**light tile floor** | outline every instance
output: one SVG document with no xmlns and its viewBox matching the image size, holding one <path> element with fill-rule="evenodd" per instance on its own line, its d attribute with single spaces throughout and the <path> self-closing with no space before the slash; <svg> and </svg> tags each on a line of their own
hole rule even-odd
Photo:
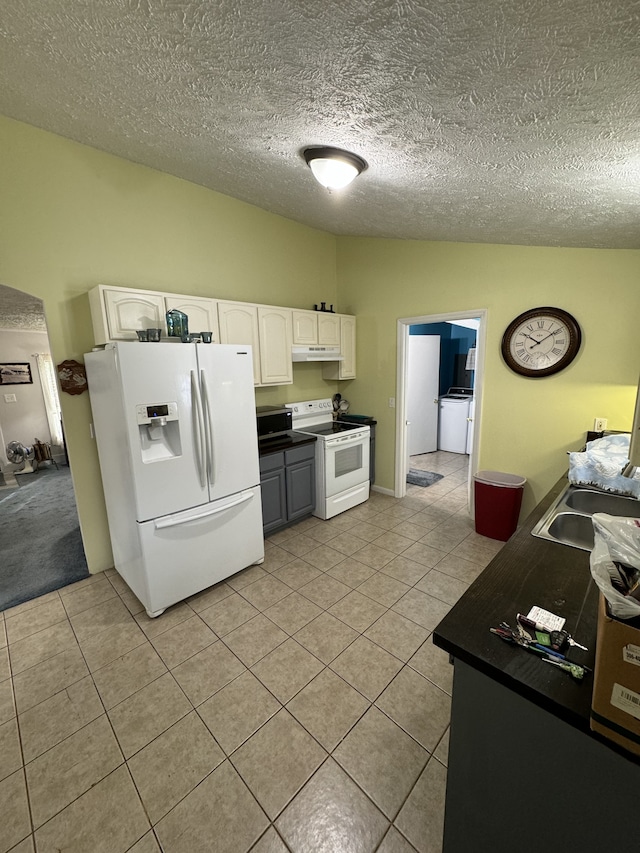
<svg viewBox="0 0 640 853">
<path fill-rule="evenodd" d="M 367 503 L 329 521 L 310 519 L 269 538 L 264 564 L 250 568 L 151 619 L 113 569 L 0 613 L 0 851 L 87 853 L 205 853 L 309 853 L 313 851 L 361 853 L 436 853 L 441 847 L 452 677 L 447 657 L 431 643 L 431 631 L 502 545 L 475 534 L 467 509 L 467 457 L 441 452 L 412 458 L 412 466 L 445 473 L 445 478 L 429 488 L 411 487 L 403 501 L 374 493 Z"/>
</svg>

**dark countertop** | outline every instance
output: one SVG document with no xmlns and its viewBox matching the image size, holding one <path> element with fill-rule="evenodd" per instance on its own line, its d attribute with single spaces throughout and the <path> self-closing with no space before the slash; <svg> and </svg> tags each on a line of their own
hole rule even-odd
<svg viewBox="0 0 640 853">
<path fill-rule="evenodd" d="M 524 649 L 511 646 L 488 630 L 504 620 L 514 627 L 517 612 L 527 614 L 531 607 L 536 605 L 566 618 L 565 629 L 590 651 L 586 652 L 573 648 L 568 654 L 570 659 L 593 668 L 594 664 L 597 623 L 598 589 L 590 574 L 589 552 L 533 537 L 530 531 L 568 482 L 565 475 L 551 490 L 437 627 L 433 635 L 434 643 L 452 655 L 578 728 L 588 733 L 593 677 L 589 672 L 580 683 L 566 672 L 543 662 L 538 656 Z"/>
<path fill-rule="evenodd" d="M 304 434 L 295 431 L 291 431 L 284 435 L 270 439 L 266 439 L 258 442 L 259 452 L 259 456 L 263 456 L 271 453 L 278 452 L 307 444 L 314 443 L 318 440 L 316 437 L 308 434 Z"/>
</svg>

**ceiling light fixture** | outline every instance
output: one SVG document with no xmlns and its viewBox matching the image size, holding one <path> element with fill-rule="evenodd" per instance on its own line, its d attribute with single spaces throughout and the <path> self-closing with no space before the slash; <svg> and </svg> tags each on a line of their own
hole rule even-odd
<svg viewBox="0 0 640 853">
<path fill-rule="evenodd" d="M 352 182 L 361 172 L 367 168 L 367 164 L 365 160 L 358 156 L 342 149 L 326 146 L 305 149 L 302 153 L 315 178 L 321 185 L 330 190 L 342 189 Z"/>
</svg>

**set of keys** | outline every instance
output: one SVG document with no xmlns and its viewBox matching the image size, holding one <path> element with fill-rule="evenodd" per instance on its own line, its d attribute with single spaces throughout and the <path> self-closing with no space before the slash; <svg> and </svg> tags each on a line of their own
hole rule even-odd
<svg viewBox="0 0 640 853">
<path fill-rule="evenodd" d="M 578 648 L 585 651 L 588 651 L 587 647 L 579 643 L 566 631 L 561 629 L 549 630 L 538 624 L 527 616 L 518 613 L 516 619 L 522 636 L 531 641 L 536 642 L 553 650 L 559 652 L 568 646 Z"/>
<path fill-rule="evenodd" d="M 582 680 L 586 672 L 590 671 L 588 667 L 569 661 L 562 652 L 561 649 L 574 646 L 586 651 L 585 647 L 575 641 L 566 631 L 559 629 L 548 631 L 544 631 L 537 628 L 532 636 L 529 630 L 521 623 L 527 624 L 530 620 L 518 614 L 516 628 L 512 628 L 507 622 L 503 621 L 498 628 L 490 628 L 490 631 L 506 641 L 520 646 L 535 654 L 541 655 L 544 661 L 564 670 L 577 680 Z"/>
</svg>

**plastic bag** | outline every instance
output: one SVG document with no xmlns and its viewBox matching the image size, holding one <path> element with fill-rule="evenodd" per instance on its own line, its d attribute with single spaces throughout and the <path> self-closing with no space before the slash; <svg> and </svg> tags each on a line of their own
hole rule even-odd
<svg viewBox="0 0 640 853">
<path fill-rule="evenodd" d="M 590 558 L 591 573 L 596 583 L 608 602 L 611 615 L 620 619 L 630 619 L 640 616 L 640 601 L 625 595 L 616 588 L 621 586 L 621 579 L 632 577 L 640 577 L 640 519 L 621 517 L 599 513 L 592 516 L 595 542 Z"/>
</svg>

